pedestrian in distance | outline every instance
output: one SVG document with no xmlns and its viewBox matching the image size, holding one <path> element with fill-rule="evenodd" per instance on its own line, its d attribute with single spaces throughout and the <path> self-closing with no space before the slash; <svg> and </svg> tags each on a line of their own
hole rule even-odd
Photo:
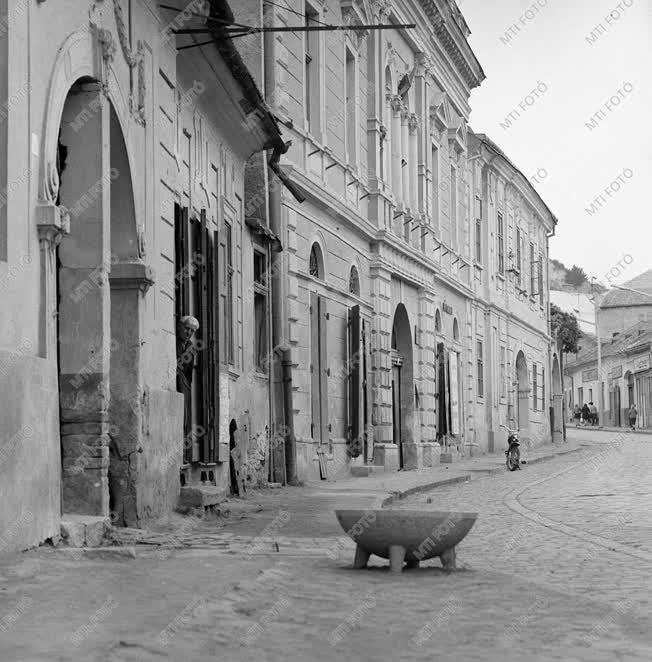
<svg viewBox="0 0 652 662">
<path fill-rule="evenodd" d="M 573 417 L 577 426 L 579 426 L 581 418 L 581 410 L 578 404 L 577 403 L 574 407 L 573 412 Z"/>
<path fill-rule="evenodd" d="M 590 419 L 590 411 L 589 406 L 586 402 L 582 407 L 582 421 L 585 425 L 589 423 Z"/>
<path fill-rule="evenodd" d="M 591 425 L 593 426 L 598 424 L 598 413 L 597 408 L 592 401 L 589 404 L 589 408 Z"/>
<path fill-rule="evenodd" d="M 632 404 L 628 412 L 629 420 L 629 424 L 632 430 L 636 430 L 637 410 L 634 404 Z"/>
</svg>

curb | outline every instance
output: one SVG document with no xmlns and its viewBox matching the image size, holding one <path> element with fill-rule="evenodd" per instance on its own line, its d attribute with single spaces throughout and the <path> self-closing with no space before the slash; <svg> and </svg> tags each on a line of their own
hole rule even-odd
<svg viewBox="0 0 652 662">
<path fill-rule="evenodd" d="M 456 477 L 441 479 L 419 485 L 413 486 L 404 490 L 399 490 L 395 491 L 380 501 L 378 508 L 384 508 L 393 503 L 401 500 L 415 494 L 428 491 L 436 488 L 459 483 L 471 481 L 471 474 L 464 474 Z"/>
<path fill-rule="evenodd" d="M 574 430 L 588 430 L 604 432 L 632 434 L 645 434 L 649 435 L 652 434 L 652 429 L 638 429 L 632 430 L 626 427 L 619 427 L 589 426 L 571 426 L 567 426 L 567 431 Z"/>
<path fill-rule="evenodd" d="M 398 490 L 381 500 L 377 506 L 379 508 L 385 508 L 396 502 L 413 495 L 453 484 L 457 484 L 471 481 L 474 472 L 488 475 L 500 473 L 504 471 L 504 466 L 500 465 L 489 469 L 467 469 L 463 475 L 447 478 L 410 487 L 404 490 Z M 525 464 L 534 464 L 555 458 L 556 457 L 581 451 L 583 450 L 583 446 L 566 450 L 561 450 L 529 460 Z"/>
<path fill-rule="evenodd" d="M 127 560 L 136 558 L 136 551 L 134 546 L 116 546 L 114 547 L 61 547 L 54 549 L 51 553 L 65 558 L 69 558 L 73 560 Z"/>
</svg>

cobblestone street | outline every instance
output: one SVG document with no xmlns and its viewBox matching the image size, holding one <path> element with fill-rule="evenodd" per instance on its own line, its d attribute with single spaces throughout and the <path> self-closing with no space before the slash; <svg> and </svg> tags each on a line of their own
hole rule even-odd
<svg viewBox="0 0 652 662">
<path fill-rule="evenodd" d="M 596 442 L 583 450 L 525 466 L 519 473 L 476 474 L 473 479 L 412 496 L 391 506 L 400 508 L 478 510 L 478 521 L 458 550 L 459 572 L 444 572 L 437 559 L 400 575 L 389 574 L 385 560 L 373 558 L 368 571 L 351 570 L 353 544 L 338 531 L 332 512 L 314 512 L 306 502 L 284 530 L 278 513 L 292 501 L 285 490 L 271 491 L 266 517 L 240 517 L 209 523 L 175 538 L 189 549 L 139 545 L 135 560 L 72 560 L 54 550 L 38 549 L 0 567 L 0 658 L 8 662 L 46 660 L 148 661 L 153 660 L 370 660 L 652 660 L 651 618 L 652 518 L 648 510 L 652 436 L 570 430 L 569 438 Z M 331 507 L 341 506 L 340 492 L 332 492 Z M 358 497 L 370 498 L 362 481 Z"/>
</svg>

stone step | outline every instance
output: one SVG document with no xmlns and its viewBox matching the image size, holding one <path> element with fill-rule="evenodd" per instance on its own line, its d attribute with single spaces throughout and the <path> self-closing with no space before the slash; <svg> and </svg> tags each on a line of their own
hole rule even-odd
<svg viewBox="0 0 652 662">
<path fill-rule="evenodd" d="M 384 473 L 385 469 L 384 465 L 371 465 L 367 464 L 365 465 L 359 465 L 351 467 L 351 475 L 355 477 L 367 477 L 375 474 Z"/>
<path fill-rule="evenodd" d="M 196 486 L 186 486 L 181 488 L 178 504 L 178 510 L 185 511 L 196 508 L 212 508 L 224 502 L 227 498 L 226 490 L 213 486 L 198 485 Z"/>
<path fill-rule="evenodd" d="M 90 548 L 102 547 L 109 539 L 111 528 L 110 517 L 92 516 L 73 514 L 63 514 L 60 525 L 60 538 L 57 546 L 79 548 L 85 547 Z"/>
</svg>

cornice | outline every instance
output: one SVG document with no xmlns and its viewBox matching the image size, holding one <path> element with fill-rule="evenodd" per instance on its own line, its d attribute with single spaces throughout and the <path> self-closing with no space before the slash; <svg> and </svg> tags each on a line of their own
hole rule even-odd
<svg viewBox="0 0 652 662">
<path fill-rule="evenodd" d="M 461 74 L 466 84 L 472 89 L 479 86 L 484 79 L 485 75 L 478 60 L 475 56 L 466 39 L 470 33 L 459 10 L 453 11 L 448 2 L 448 16 L 444 16 L 435 0 L 419 0 L 420 5 L 430 20 L 436 36 L 451 59 Z M 454 37 L 454 32 L 458 32 L 458 39 Z"/>
<path fill-rule="evenodd" d="M 390 271 L 395 273 L 405 280 L 421 287 L 433 287 L 434 283 L 443 284 L 463 297 L 472 300 L 476 298 L 472 290 L 460 282 L 454 280 L 446 274 L 431 260 L 414 247 L 402 243 L 400 239 L 384 230 L 379 230 L 376 234 L 376 258 L 383 267 Z M 424 272 L 421 277 L 405 269 L 400 262 L 410 261 Z M 383 255 L 380 251 L 384 248 L 389 254 Z"/>
<path fill-rule="evenodd" d="M 373 241 L 377 228 L 371 223 L 357 210 L 347 205 L 341 200 L 332 195 L 327 189 L 311 180 L 305 173 L 290 164 L 282 164 L 282 168 L 285 173 L 315 205 L 335 215 L 338 221 L 353 229 L 363 236 L 367 241 Z M 300 211 L 299 207 L 295 208 Z"/>
</svg>

